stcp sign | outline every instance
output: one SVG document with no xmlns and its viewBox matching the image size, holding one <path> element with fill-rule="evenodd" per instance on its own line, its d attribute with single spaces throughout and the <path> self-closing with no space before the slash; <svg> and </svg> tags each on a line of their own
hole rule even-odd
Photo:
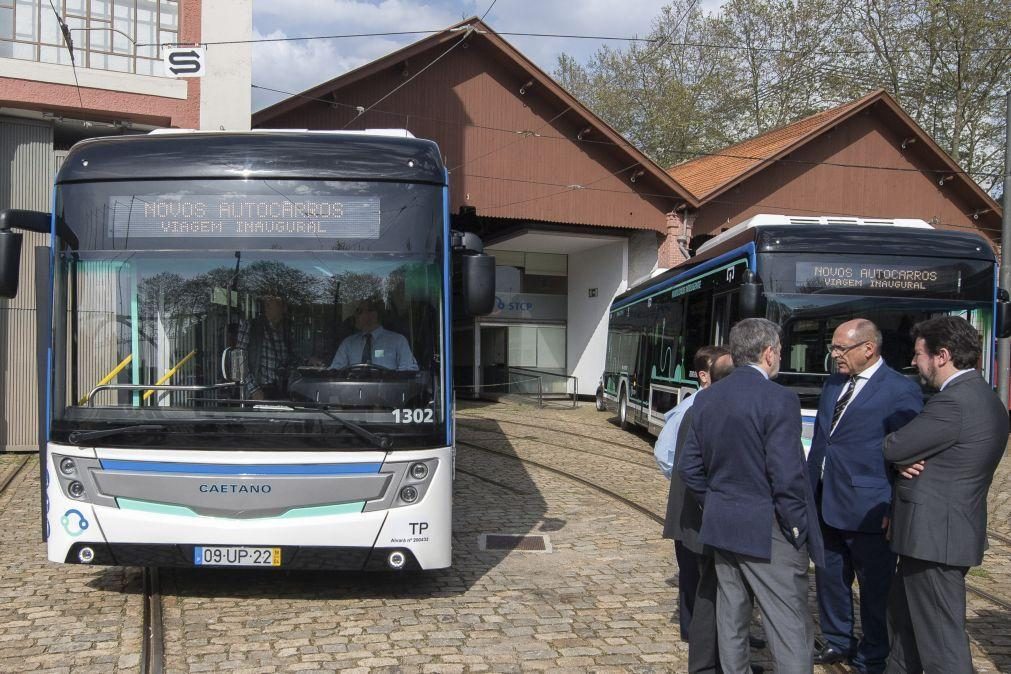
<svg viewBox="0 0 1011 674">
<path fill-rule="evenodd" d="M 163 62 L 165 75 L 172 78 L 193 77 L 202 77 L 205 72 L 205 63 L 206 49 L 202 46 L 188 46 L 167 48 L 163 50 Z"/>
</svg>

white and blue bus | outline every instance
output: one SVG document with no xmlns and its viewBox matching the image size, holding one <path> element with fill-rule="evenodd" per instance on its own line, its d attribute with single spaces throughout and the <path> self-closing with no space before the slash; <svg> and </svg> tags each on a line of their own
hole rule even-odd
<svg viewBox="0 0 1011 674">
<path fill-rule="evenodd" d="M 177 132 L 84 141 L 70 151 L 56 178 L 53 213 L 0 212 L 0 297 L 17 293 L 20 229 L 49 233 L 52 245 L 35 249 L 43 410 L 40 435 L 44 530 L 51 562 L 155 566 L 246 566 L 289 569 L 391 570 L 446 568 L 450 563 L 454 452 L 450 325 L 453 270 L 467 280 L 457 309 L 486 314 L 493 299 L 493 259 L 481 253 L 476 238 L 450 231 L 446 170 L 436 144 L 401 133 L 258 132 L 235 133 Z M 347 357 L 337 358 L 342 342 L 357 338 L 374 346 Z"/>
<path fill-rule="evenodd" d="M 994 338 L 1007 335 L 1007 293 L 997 288 L 997 263 L 991 244 L 975 233 L 935 229 L 922 220 L 904 220 L 756 215 L 704 243 L 693 258 L 619 295 L 611 305 L 605 369 L 597 393 L 597 409 L 617 411 L 622 427 L 638 425 L 657 435 L 663 426 L 664 413 L 698 389 L 698 378 L 691 365 L 694 352 L 705 344 L 725 344 L 731 325 L 743 318 L 759 316 L 776 322 L 783 330 L 781 371 L 776 381 L 798 392 L 804 412 L 804 444 L 809 446 L 822 385 L 834 366 L 828 350 L 836 326 L 857 316 L 873 320 L 884 334 L 883 357 L 892 367 L 913 377 L 911 328 L 916 322 L 942 314 L 960 315 L 970 321 L 983 337 L 982 369 L 989 380 L 993 374 Z"/>
</svg>

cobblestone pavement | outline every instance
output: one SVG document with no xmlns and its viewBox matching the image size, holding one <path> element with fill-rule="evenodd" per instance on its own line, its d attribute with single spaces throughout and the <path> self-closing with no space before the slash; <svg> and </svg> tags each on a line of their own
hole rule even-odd
<svg viewBox="0 0 1011 674">
<path fill-rule="evenodd" d="M 507 440 L 517 454 L 576 474 L 625 495 L 661 515 L 664 511 L 667 483 L 660 475 L 651 456 L 653 437 L 642 431 L 621 431 L 613 414 L 596 412 L 592 404 L 583 404 L 574 409 L 536 409 L 527 405 L 501 404 L 462 406 L 458 428 L 489 428 L 490 419 L 499 424 L 502 432 L 522 436 L 523 440 Z M 968 601 L 967 619 L 976 667 L 980 672 L 1011 671 L 1011 615 L 989 601 L 970 594 Z M 970 571 L 968 582 L 1011 602 L 1011 545 L 993 539 L 983 565 Z M 990 527 L 1006 534 L 1011 504 L 1011 455 L 1006 454 L 995 476 L 989 499 Z M 622 463 L 620 468 L 604 471 L 598 465 L 605 460 L 593 455 L 577 456 L 572 452 L 537 443 L 538 439 L 566 444 L 558 439 L 567 434 L 575 434 L 567 444 L 589 451 L 607 453 L 601 446 L 610 443 L 616 455 L 644 465 L 652 471 Z M 490 444 L 494 436 L 486 431 L 479 444 Z M 673 563 L 668 561 L 671 575 L 677 573 Z M 754 662 L 770 664 L 759 657 Z"/>
<path fill-rule="evenodd" d="M 205 570 L 162 570 L 162 586 L 167 672 L 241 671 L 245 672 L 334 671 L 446 672 L 465 671 L 685 671 L 687 650 L 678 638 L 674 562 L 670 542 L 660 539 L 660 526 L 647 516 L 581 484 L 543 469 L 469 446 L 481 445 L 567 471 L 621 494 L 656 513 L 664 512 L 667 484 L 652 461 L 650 435 L 620 431 L 609 414 L 597 413 L 590 404 L 567 410 L 505 404 L 461 404 L 454 514 L 454 566 L 448 570 L 407 575 Z M 137 671 L 140 654 L 141 597 L 140 571 L 48 564 L 39 535 L 38 467 L 33 458 L 0 498 L 5 523 L 0 600 L 0 671 Z M 969 597 L 969 626 L 976 666 L 982 672 L 1011 671 L 1011 619 L 987 600 Z M 1011 548 L 994 544 L 984 564 L 969 581 L 1011 598 Z M 545 534 L 551 552 L 480 551 L 477 538 L 483 533 Z M 0 455 L 0 480 L 24 457 Z M 769 665 L 765 651 L 756 654 L 756 662 Z M 1007 502 L 994 498 L 990 505 L 999 509 Z M 996 479 L 993 492 L 1007 492 Z"/>
<path fill-rule="evenodd" d="M 40 496 L 38 460 L 33 456 L 0 497 L 0 520 L 6 524 L 0 532 L 0 643 L 0 672 L 40 671 L 65 672 L 136 672 L 140 662 L 142 609 L 140 569 L 132 569 L 54 565 L 48 562 L 40 531 Z M 0 482 L 25 459 L 24 455 L 0 455 Z"/>
</svg>

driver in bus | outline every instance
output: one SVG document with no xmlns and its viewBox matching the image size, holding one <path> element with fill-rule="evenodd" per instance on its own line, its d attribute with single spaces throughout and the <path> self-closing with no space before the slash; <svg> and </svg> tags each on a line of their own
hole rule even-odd
<svg viewBox="0 0 1011 674">
<path fill-rule="evenodd" d="M 357 305 L 354 315 L 355 333 L 344 339 L 339 346 L 330 366 L 333 370 L 341 370 L 357 365 L 372 365 L 391 370 L 410 371 L 417 371 L 419 367 L 406 338 L 400 334 L 381 327 L 379 318 L 380 304 L 374 299 L 365 299 Z"/>
</svg>

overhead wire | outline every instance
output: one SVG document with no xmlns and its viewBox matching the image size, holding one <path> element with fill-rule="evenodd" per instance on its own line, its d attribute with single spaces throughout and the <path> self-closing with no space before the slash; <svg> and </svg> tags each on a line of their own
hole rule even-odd
<svg viewBox="0 0 1011 674">
<path fill-rule="evenodd" d="M 75 57 L 73 51 L 73 43 L 71 35 L 71 30 L 56 8 L 53 0 L 49 0 L 50 5 L 58 23 L 68 51 L 71 63 L 73 75 L 81 109 L 85 109 L 77 72 L 76 69 Z"/>
<path fill-rule="evenodd" d="M 616 147 L 641 152 L 630 143 L 617 143 L 611 140 L 579 139 L 540 133 L 530 134 L 529 130 L 519 130 L 445 119 L 411 113 L 410 118 L 447 125 L 519 135 L 546 140 L 558 140 L 596 145 Z M 932 175 L 958 175 L 992 177 L 996 178 L 1003 177 L 1003 173 L 975 172 L 946 169 L 920 169 L 909 167 L 892 167 L 850 163 L 778 158 L 774 162 L 815 166 L 832 166 L 841 168 L 864 169 Z M 671 149 L 670 153 L 693 158 L 716 157 L 753 161 L 769 161 L 769 157 L 747 155 L 724 152 L 713 152 Z M 251 84 L 252 88 L 286 95 L 337 107 L 356 109 L 354 105 L 255 84 Z M 371 109 L 372 114 L 382 114 L 399 117 L 407 117 L 406 113 L 398 111 Z M 450 169 L 452 171 L 504 148 L 500 148 L 467 161 Z M 557 116 L 538 128 L 542 128 L 557 120 Z M 566 108 L 563 114 L 572 108 Z"/>
<path fill-rule="evenodd" d="M 756 47 L 750 45 L 693 41 L 669 42 L 664 38 L 653 38 L 647 37 L 507 31 L 495 30 L 499 36 L 629 42 L 634 43 L 664 43 L 676 48 L 698 48 L 740 51 L 756 51 L 800 55 L 846 56 L 851 55 L 878 55 L 875 49 L 804 50 L 782 47 Z M 204 46 L 215 46 L 280 42 L 308 41 L 437 34 L 446 31 L 445 27 L 437 29 L 396 31 L 285 37 L 266 37 L 241 40 L 207 41 L 199 43 Z M 895 50 L 888 53 L 895 54 L 984 53 L 995 52 L 1011 52 L 1011 47 L 975 47 L 962 49 L 941 47 Z M 157 43 L 137 43 L 137 46 L 187 46 L 192 43 L 172 42 Z"/>
</svg>

